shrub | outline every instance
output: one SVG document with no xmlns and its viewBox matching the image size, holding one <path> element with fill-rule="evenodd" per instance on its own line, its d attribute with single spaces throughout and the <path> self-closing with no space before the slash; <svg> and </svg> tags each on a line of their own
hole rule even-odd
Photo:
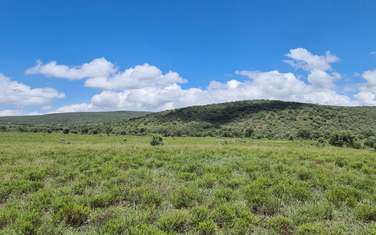
<svg viewBox="0 0 376 235">
<path fill-rule="evenodd" d="M 37 234 L 37 231 L 40 226 L 42 222 L 41 217 L 41 215 L 35 211 L 30 211 L 32 212 L 27 212 L 22 214 L 16 221 L 16 222 L 15 226 L 18 233 L 16 234 Z"/>
<path fill-rule="evenodd" d="M 312 134 L 309 130 L 305 129 L 300 129 L 297 133 L 297 137 L 303 139 L 310 139 L 312 138 Z"/>
<path fill-rule="evenodd" d="M 97 194 L 95 195 L 91 198 L 90 199 L 89 203 L 92 208 L 96 208 L 105 207 L 112 205 L 117 199 L 117 195 L 114 193 L 103 193 L 101 194 Z"/>
<path fill-rule="evenodd" d="M 272 215 L 278 212 L 279 208 L 280 208 L 280 204 L 277 198 L 275 198 L 271 195 L 271 191 L 268 189 L 270 186 L 270 182 L 261 178 L 255 181 L 251 184 L 249 185 L 245 191 L 245 198 L 250 206 L 253 210 L 255 212 L 267 215 Z"/>
<path fill-rule="evenodd" d="M 191 223 L 191 219 L 190 215 L 187 211 L 183 210 L 173 210 L 162 214 L 162 216 L 158 219 L 157 223 L 159 228 L 166 232 L 174 233 L 173 232 L 183 233 L 189 229 Z"/>
<path fill-rule="evenodd" d="M 214 210 L 213 215 L 215 221 L 220 227 L 224 227 L 222 226 L 226 225 L 232 224 L 233 221 L 236 217 L 236 210 L 231 204 L 225 203 L 221 205 Z"/>
<path fill-rule="evenodd" d="M 138 187 L 136 187 L 131 189 L 128 194 L 127 199 L 136 204 L 146 206 L 150 206 L 154 205 L 155 206 L 159 206 L 162 201 L 162 198 L 159 192 L 150 189 L 150 187 L 142 186 Z"/>
<path fill-rule="evenodd" d="M 163 137 L 159 135 L 153 135 L 151 138 L 150 144 L 153 146 L 162 145 L 164 144 L 163 139 Z"/>
<path fill-rule="evenodd" d="M 87 222 L 89 218 L 90 210 L 86 207 L 81 205 L 69 204 L 59 210 L 55 215 L 55 220 L 59 221 L 63 221 L 64 223 L 73 227 L 79 227 L 86 223 Z"/>
<path fill-rule="evenodd" d="M 214 193 L 215 198 L 216 198 L 221 201 L 230 201 L 232 199 L 233 195 L 232 194 L 233 192 L 234 191 L 228 188 L 221 188 L 217 189 Z"/>
<path fill-rule="evenodd" d="M 131 228 L 129 234 L 136 235 L 166 235 L 168 234 L 160 230 L 157 226 L 150 224 L 141 224 L 143 225 L 139 225 L 134 228 Z"/>
<path fill-rule="evenodd" d="M 200 201 L 201 196 L 197 188 L 193 186 L 187 186 L 176 190 L 173 194 L 172 199 L 172 203 L 175 207 L 176 208 L 180 209 L 181 208 L 191 207 L 195 205 L 197 203 L 196 202 Z"/>
<path fill-rule="evenodd" d="M 330 138 L 329 143 L 332 145 L 339 147 L 353 147 L 357 148 L 359 147 L 359 143 L 356 136 L 351 133 L 352 132 L 342 131 L 344 132 L 340 132 L 333 134 Z"/>
<path fill-rule="evenodd" d="M 307 224 L 303 224 L 299 226 L 298 226 L 297 230 L 297 234 L 300 235 L 323 235 L 325 234 L 323 230 L 321 225 L 309 223 L 305 223 Z"/>
<path fill-rule="evenodd" d="M 333 208 L 331 204 L 327 202 L 318 202 L 316 203 L 308 204 L 299 208 L 295 209 L 292 217 L 293 221 L 297 224 L 301 224 L 325 220 L 331 220 L 333 217 Z"/>
<path fill-rule="evenodd" d="M 208 220 L 212 217 L 210 217 L 210 213 L 208 209 L 209 208 L 203 207 L 195 207 L 197 208 L 193 208 L 191 212 L 192 214 L 192 223 L 197 226 L 200 223 Z"/>
<path fill-rule="evenodd" d="M 323 137 L 319 137 L 316 141 L 316 146 L 321 147 L 325 146 L 327 144 L 327 140 Z"/>
<path fill-rule="evenodd" d="M 360 196 L 358 192 L 355 189 L 347 187 L 339 186 L 341 187 L 336 187 L 327 192 L 326 195 L 327 199 L 331 202 L 338 207 L 344 205 L 351 206 L 349 207 L 354 207 L 356 204 Z"/>
<path fill-rule="evenodd" d="M 376 136 L 371 136 L 369 137 L 365 140 L 364 145 L 365 145 L 371 148 L 376 149 Z"/>
<path fill-rule="evenodd" d="M 365 222 L 369 222 L 373 221 L 376 222 L 376 207 L 374 204 L 368 203 L 362 203 L 356 208 L 356 212 L 357 218 L 364 221 Z"/>
<path fill-rule="evenodd" d="M 268 224 L 271 228 L 279 234 L 284 235 L 292 234 L 295 228 L 293 223 L 289 218 L 282 216 L 276 216 L 269 219 Z"/>
<path fill-rule="evenodd" d="M 200 235 L 208 235 L 215 234 L 217 228 L 215 223 L 211 220 L 205 220 L 207 221 L 200 222 L 197 227 L 197 230 Z"/>
</svg>

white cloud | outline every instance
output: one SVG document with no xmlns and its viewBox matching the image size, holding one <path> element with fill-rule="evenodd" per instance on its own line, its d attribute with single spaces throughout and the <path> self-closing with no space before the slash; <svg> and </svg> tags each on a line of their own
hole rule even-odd
<svg viewBox="0 0 376 235">
<path fill-rule="evenodd" d="M 329 51 L 323 56 L 315 55 L 313 54 L 309 51 L 303 48 L 298 48 L 294 49 L 291 49 L 288 54 L 285 55 L 290 59 L 284 61 L 296 68 L 304 69 L 304 70 L 308 71 L 317 70 L 326 71 L 332 69 L 331 64 L 339 61 L 339 58 L 334 55 L 332 55 Z"/>
<path fill-rule="evenodd" d="M 164 74 L 162 73 L 160 69 L 154 66 L 147 64 L 143 64 L 128 69 L 122 72 L 118 72 L 110 77 L 93 77 L 85 81 L 85 86 L 90 87 L 103 89 L 108 90 L 116 90 L 133 89 L 149 87 L 165 87 L 169 86 L 173 84 L 177 84 L 186 82 L 178 73 L 170 71 Z"/>
<path fill-rule="evenodd" d="M 5 105 L 28 106 L 37 106 L 49 104 L 54 99 L 64 98 L 64 94 L 59 92 L 52 88 L 32 88 L 24 84 L 17 82 L 18 81 L 13 81 L 4 75 L 0 74 L 0 104 Z"/>
<path fill-rule="evenodd" d="M 188 106 L 232 101 L 258 99 L 268 99 L 303 102 L 332 105 L 349 105 L 376 104 L 376 78 L 375 71 L 366 71 L 363 76 L 367 83 L 363 84 L 354 98 L 340 93 L 336 89 L 336 83 L 342 76 L 331 67 L 340 59 L 328 51 L 323 55 L 316 55 L 303 48 L 297 48 L 289 51 L 286 62 L 295 68 L 306 71 L 306 77 L 298 76 L 291 72 L 281 72 L 276 70 L 268 71 L 250 71 L 246 70 L 236 71 L 236 74 L 242 77 L 224 82 L 212 81 L 207 88 L 184 88 L 180 85 L 186 81 L 178 73 L 171 71 L 163 73 L 158 67 L 147 64 L 137 65 L 124 70 L 119 70 L 110 62 L 102 58 L 94 60 L 84 65 L 71 67 L 64 65 L 58 65 L 53 62 L 38 65 L 33 68 L 29 69 L 27 73 L 39 73 L 47 76 L 60 77 L 68 79 L 85 79 L 85 86 L 103 90 L 92 97 L 89 102 L 67 105 L 55 110 L 59 112 L 94 111 L 117 110 L 140 110 L 157 111 Z M 95 64 L 101 68 L 96 68 Z"/>
<path fill-rule="evenodd" d="M 6 109 L 4 110 L 0 110 L 0 116 L 16 116 L 21 115 L 23 114 L 21 110 Z"/>
<path fill-rule="evenodd" d="M 36 65 L 26 70 L 26 75 L 39 74 L 44 75 L 50 77 L 63 78 L 71 80 L 78 80 L 86 78 L 97 77 L 106 77 L 110 75 L 116 71 L 116 70 L 113 64 L 104 58 L 97 58 L 88 63 L 78 66 L 70 67 L 66 65 L 59 65 L 56 61 L 52 61 L 44 65 L 41 61 L 38 61 Z"/>
<path fill-rule="evenodd" d="M 376 105 L 376 70 L 368 70 L 363 73 L 362 76 L 366 81 L 366 83 L 361 84 L 360 89 L 360 90 L 355 96 L 355 97 L 361 104 L 370 105 Z"/>
</svg>

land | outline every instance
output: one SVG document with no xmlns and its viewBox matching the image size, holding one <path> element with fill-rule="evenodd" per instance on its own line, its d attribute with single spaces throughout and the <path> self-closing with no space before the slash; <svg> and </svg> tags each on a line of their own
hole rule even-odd
<svg viewBox="0 0 376 235">
<path fill-rule="evenodd" d="M 19 133 L 7 131 L 0 134 L 0 234 L 365 234 L 376 234 L 376 153 L 368 149 L 340 148 L 328 145 L 319 145 L 313 140 L 274 140 L 243 138 L 194 137 L 164 137 L 164 145 L 150 146 L 150 136 L 88 135 L 53 133 Z"/>
</svg>

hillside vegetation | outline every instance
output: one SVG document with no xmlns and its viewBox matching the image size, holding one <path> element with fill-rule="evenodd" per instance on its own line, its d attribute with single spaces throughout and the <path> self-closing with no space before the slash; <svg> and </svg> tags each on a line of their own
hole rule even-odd
<svg viewBox="0 0 376 235">
<path fill-rule="evenodd" d="M 29 131 L 36 132 L 59 131 L 66 129 L 79 131 L 80 130 L 85 130 L 101 129 L 109 123 L 123 121 L 148 114 L 148 112 L 120 111 L 115 112 L 86 112 L 66 113 L 62 113 L 28 116 L 20 116 L 0 117 L 0 126 L 4 130 Z"/>
<path fill-rule="evenodd" d="M 346 107 L 317 105 L 293 102 L 273 101 L 257 100 L 259 101 L 243 101 L 190 107 L 154 113 L 134 112 L 79 113 L 61 114 L 53 114 L 40 116 L 16 117 L 8 117 L 0 118 L 0 131 L 16 130 L 20 131 L 78 133 L 85 134 L 97 134 L 102 133 L 128 135 L 145 135 L 156 133 L 166 136 L 188 136 L 203 137 L 207 136 L 218 137 L 245 137 L 257 139 L 263 138 L 270 139 L 313 139 L 323 144 L 328 142 L 337 146 L 347 146 L 359 148 L 363 146 L 376 147 L 376 107 Z"/>
<path fill-rule="evenodd" d="M 321 136 L 330 136 L 332 133 L 340 131 L 348 131 L 354 134 L 361 135 L 369 135 L 376 127 L 376 107 L 343 107 L 316 105 L 292 102 L 272 101 L 243 101 L 190 107 L 174 110 L 151 114 L 125 122 L 119 125 L 114 125 L 117 129 L 125 130 L 129 133 L 161 133 L 167 136 L 210 136 L 270 138 L 289 138 L 294 137 L 313 138 L 317 138 Z"/>
<path fill-rule="evenodd" d="M 279 234 L 283 235 L 292 234 L 354 234 L 361 235 L 376 234 L 376 152 L 346 148 L 312 146 L 310 141 L 285 141 L 255 140 L 242 138 L 164 137 L 164 145 L 150 146 L 150 137 L 30 133 L 0 133 L 0 234 L 130 234 L 134 235 L 157 234 Z"/>
</svg>

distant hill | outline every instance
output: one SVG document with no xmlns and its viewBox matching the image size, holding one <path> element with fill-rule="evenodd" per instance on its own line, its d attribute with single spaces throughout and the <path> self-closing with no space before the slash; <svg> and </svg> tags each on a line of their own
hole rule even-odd
<svg viewBox="0 0 376 235">
<path fill-rule="evenodd" d="M 309 139 L 323 137 L 327 139 L 334 133 L 341 131 L 348 131 L 356 135 L 365 137 L 376 136 L 376 107 L 346 107 L 318 105 L 294 102 L 256 100 L 254 101 L 242 101 L 189 107 L 155 113 L 122 111 L 118 112 L 70 113 L 51 114 L 36 116 L 6 117 L 0 117 L 0 130 L 10 130 L 44 132 L 49 131 L 63 131 L 69 128 L 69 132 L 89 134 L 106 133 L 140 135 L 155 133 L 159 133 L 166 136 L 213 136 L 236 137 L 271 138 L 304 138 Z"/>
<path fill-rule="evenodd" d="M 371 131 L 376 130 L 376 107 L 351 107 L 329 106 L 292 102 L 258 100 L 254 101 L 242 101 L 200 106 L 195 106 L 173 110 L 150 114 L 121 123 L 114 124 L 115 129 L 122 130 L 132 134 L 150 133 L 155 132 L 173 136 L 187 135 L 194 136 L 250 136 L 262 138 L 287 138 L 293 136 L 308 138 L 329 135 L 335 131 L 350 131 L 356 134 L 366 134 Z"/>
<path fill-rule="evenodd" d="M 121 121 L 123 122 L 129 119 L 139 117 L 148 114 L 149 112 L 121 111 L 115 112 L 87 112 L 65 113 L 59 113 L 42 115 L 28 116 L 18 116 L 0 117 L 0 126 L 5 126 L 13 128 L 18 127 L 23 129 L 28 128 L 34 130 L 44 130 L 47 128 L 51 129 L 72 128 L 77 128 L 98 126 L 109 125 L 109 123 L 113 123 Z"/>
</svg>

